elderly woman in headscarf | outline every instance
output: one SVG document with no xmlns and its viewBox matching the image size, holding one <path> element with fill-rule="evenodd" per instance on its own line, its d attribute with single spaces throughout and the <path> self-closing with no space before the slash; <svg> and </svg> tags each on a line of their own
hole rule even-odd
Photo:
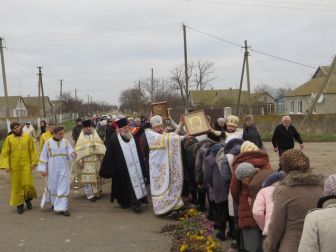
<svg viewBox="0 0 336 252">
<path fill-rule="evenodd" d="M 315 207 L 318 200 L 322 195 L 323 180 L 323 176 L 314 172 L 310 167 L 309 158 L 299 150 L 292 149 L 284 152 L 280 159 L 281 166 L 286 174 L 286 176 L 275 190 L 273 195 L 274 199 L 274 205 L 271 219 L 268 231 L 268 235 L 264 244 L 264 251 L 267 252 L 277 251 L 281 252 L 294 251 L 298 251 L 301 236 L 305 217 L 309 210 Z"/>
</svg>

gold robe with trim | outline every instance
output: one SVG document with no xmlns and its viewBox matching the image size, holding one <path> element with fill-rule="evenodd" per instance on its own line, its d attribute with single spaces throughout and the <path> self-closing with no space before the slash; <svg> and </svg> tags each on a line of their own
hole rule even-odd
<svg viewBox="0 0 336 252">
<path fill-rule="evenodd" d="M 72 178 L 78 177 L 81 184 L 94 184 L 98 182 L 99 175 L 98 175 L 102 159 L 106 151 L 106 148 L 103 142 L 100 138 L 95 129 L 89 138 L 82 130 L 77 141 L 74 149 L 77 155 L 75 160 L 75 164 L 73 165 L 72 169 L 74 169 Z"/>
</svg>

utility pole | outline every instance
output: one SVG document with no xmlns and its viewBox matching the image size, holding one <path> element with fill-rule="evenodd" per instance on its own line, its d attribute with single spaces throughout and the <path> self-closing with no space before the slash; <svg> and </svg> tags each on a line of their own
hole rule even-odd
<svg viewBox="0 0 336 252">
<path fill-rule="evenodd" d="M 186 113 L 190 112 L 189 111 L 189 91 L 188 80 L 189 82 L 188 69 L 187 52 L 187 47 L 186 30 L 186 25 L 184 24 L 182 24 L 183 32 L 184 50 L 184 57 L 185 75 L 185 83 L 186 101 Z"/>
<path fill-rule="evenodd" d="M 154 79 L 153 68 L 151 68 L 151 103 L 155 102 L 154 101 Z"/>
<path fill-rule="evenodd" d="M 247 83 L 248 97 L 248 113 L 251 114 L 252 114 L 252 110 L 250 96 L 250 83 L 249 66 L 248 59 L 249 55 L 248 48 L 250 48 L 247 44 L 247 40 L 245 40 L 244 43 L 244 47 L 241 47 L 245 49 L 243 61 L 243 65 L 241 75 L 240 83 L 240 87 L 239 91 L 237 107 L 236 114 L 238 117 L 239 111 L 240 103 L 242 88 L 243 81 L 244 77 L 245 69 L 246 68 Z"/>
<path fill-rule="evenodd" d="M 63 85 L 63 79 L 60 79 L 60 122 L 62 122 L 63 105 L 63 97 L 62 99 L 63 93 L 62 94 Z"/>
<path fill-rule="evenodd" d="M 0 47 L 1 61 L 2 69 L 3 83 L 4 91 L 6 106 L 6 114 L 7 120 L 8 120 L 10 116 L 9 109 L 9 104 L 8 95 L 7 86 L 6 75 L 4 59 L 3 46 L 3 39 L 4 38 L 0 37 Z"/>
<path fill-rule="evenodd" d="M 248 102 L 249 114 L 252 114 L 251 102 L 250 97 L 251 97 L 250 90 L 250 83 L 249 66 L 249 60 L 248 62 L 249 53 L 248 48 L 249 48 L 247 44 L 247 40 L 244 41 L 245 55 L 246 72 L 247 80 L 248 97 Z"/>
<path fill-rule="evenodd" d="M 90 96 L 88 93 L 87 98 L 87 105 L 88 113 L 90 113 L 90 105 L 89 107 L 90 101 Z"/>
<path fill-rule="evenodd" d="M 245 65 L 246 59 L 244 55 L 243 62 L 242 70 L 241 74 L 240 85 L 238 99 L 236 114 L 238 117 L 239 111 L 240 101 L 242 88 L 243 80 L 244 79 Z"/>
<path fill-rule="evenodd" d="M 75 89 L 75 99 L 77 103 L 77 89 Z"/>
<path fill-rule="evenodd" d="M 316 106 L 321 95 L 330 82 L 332 73 L 336 70 L 336 56 L 334 56 L 334 58 L 330 67 L 329 71 L 326 76 L 319 91 L 312 102 L 309 110 L 303 120 L 299 128 L 299 131 L 301 131 L 307 119 L 310 117 L 314 110 Z"/>
<path fill-rule="evenodd" d="M 42 77 L 42 67 L 40 66 L 37 67 L 39 71 L 38 73 L 39 79 L 39 85 L 41 90 L 42 98 L 43 116 L 44 117 L 46 117 L 45 103 L 44 96 L 44 91 Z M 41 109 L 39 106 L 39 110 Z"/>
<path fill-rule="evenodd" d="M 139 94 L 139 98 L 140 100 L 142 96 L 141 89 L 141 81 L 138 81 L 138 88 Z M 141 110 L 141 106 L 139 106 L 138 112 L 140 115 Z"/>
</svg>

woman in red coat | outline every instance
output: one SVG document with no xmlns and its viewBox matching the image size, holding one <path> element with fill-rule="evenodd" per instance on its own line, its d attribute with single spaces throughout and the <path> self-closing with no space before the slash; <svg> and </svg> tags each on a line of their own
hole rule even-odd
<svg viewBox="0 0 336 252">
<path fill-rule="evenodd" d="M 259 168 L 260 171 L 267 170 L 272 171 L 268 155 L 266 152 L 260 150 L 256 145 L 249 141 L 245 141 L 241 147 L 241 153 L 234 159 L 233 166 L 234 172 L 233 172 L 231 181 L 230 188 L 233 199 L 238 205 L 238 227 L 242 230 L 243 242 L 240 243 L 244 245 L 244 249 L 252 252 L 260 250 L 261 246 L 261 232 L 253 216 L 252 205 L 249 199 L 251 195 L 247 184 L 243 184 L 240 180 L 237 179 L 235 172 L 239 164 L 244 163 L 248 163 L 252 164 L 255 168 Z"/>
</svg>

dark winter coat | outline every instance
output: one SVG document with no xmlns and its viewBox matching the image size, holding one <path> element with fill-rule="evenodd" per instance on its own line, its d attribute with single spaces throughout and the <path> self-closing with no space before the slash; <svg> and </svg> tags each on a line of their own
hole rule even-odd
<svg viewBox="0 0 336 252">
<path fill-rule="evenodd" d="M 219 168 L 221 176 L 227 181 L 228 181 L 228 186 L 230 186 L 231 178 L 232 177 L 231 170 L 228 158 L 227 157 L 228 154 L 233 154 L 231 155 L 237 156 L 240 152 L 240 148 L 243 142 L 243 140 L 236 138 L 238 139 L 233 139 L 226 144 L 225 145 L 223 149 L 224 155 L 223 161 L 221 163 Z M 229 177 L 229 181 L 228 179 Z"/>
<path fill-rule="evenodd" d="M 294 126 L 290 125 L 287 130 L 282 124 L 279 124 L 275 129 L 274 134 L 273 132 L 272 143 L 274 148 L 278 148 L 281 150 L 286 150 L 294 148 L 294 139 L 301 144 L 303 143 L 299 133 Z"/>
<path fill-rule="evenodd" d="M 230 187 L 231 193 L 233 198 L 239 205 L 238 213 L 239 221 L 239 227 L 242 228 L 257 227 L 257 224 L 254 219 L 252 211 L 252 204 L 251 206 L 248 198 L 250 197 L 248 185 L 243 185 L 241 181 L 237 179 L 235 174 L 233 172 Z M 255 151 L 253 152 L 245 152 L 238 155 L 235 159 L 233 163 L 233 170 L 235 171 L 237 167 L 240 163 L 246 162 L 250 163 L 261 170 L 267 170 L 272 171 L 272 170 L 267 153 L 263 151 Z"/>
<path fill-rule="evenodd" d="M 205 154 L 209 148 L 210 147 L 215 144 L 217 143 L 209 139 L 205 139 L 197 143 L 194 150 L 195 161 L 194 165 L 195 177 L 197 184 L 202 185 L 203 183 L 203 166 L 205 158 Z"/>
<path fill-rule="evenodd" d="M 323 175 L 314 173 L 310 170 L 306 172 L 291 171 L 283 180 L 275 190 L 273 195 L 274 199 L 274 204 L 273 211 L 267 237 L 264 244 L 264 251 L 267 252 L 280 251 L 278 252 L 298 251 L 301 236 L 305 217 L 309 210 L 316 207 L 316 203 L 323 193 Z"/>
<path fill-rule="evenodd" d="M 106 134 L 105 138 L 106 146 L 107 146 L 111 138 L 115 132 L 115 128 L 113 126 L 109 126 L 109 124 L 106 129 Z"/>
<path fill-rule="evenodd" d="M 260 134 L 257 129 L 257 128 L 254 123 L 253 125 L 252 125 L 248 127 L 244 127 L 243 133 L 243 137 L 241 138 L 245 141 L 249 141 L 252 142 L 261 149 L 263 146 L 263 145 Z"/>
<path fill-rule="evenodd" d="M 182 145 L 183 146 L 182 151 L 183 170 L 184 172 L 184 186 L 182 196 L 187 196 L 190 192 L 194 192 L 197 191 L 197 184 L 195 180 L 195 176 L 194 163 L 195 163 L 194 150 L 198 142 L 197 138 L 193 138 L 189 141 L 187 141 L 183 140 Z"/>
<path fill-rule="evenodd" d="M 211 146 L 207 152 L 205 156 L 204 169 L 204 184 L 206 184 L 206 187 L 210 189 L 213 197 L 213 199 L 216 204 L 221 203 L 228 200 L 228 196 L 229 190 L 228 181 L 231 179 L 228 177 L 225 178 L 221 176 L 218 166 L 217 167 L 216 157 L 218 153 L 223 146 L 219 144 L 214 144 L 216 145 Z"/>
<path fill-rule="evenodd" d="M 102 162 L 100 171 L 99 172 L 99 176 L 105 178 L 112 178 L 111 193 L 111 203 L 116 199 L 118 203 L 124 207 L 129 207 L 133 204 L 136 199 L 134 190 L 132 185 L 127 166 L 117 134 L 114 134 L 110 140 L 104 157 Z M 143 174 L 144 174 L 144 164 L 142 159 L 140 158 L 141 152 L 138 142 L 136 140 L 137 151 L 139 158 L 140 163 Z"/>
<path fill-rule="evenodd" d="M 74 128 L 73 126 L 72 133 L 72 138 L 74 141 L 76 143 L 78 139 L 83 127 L 81 126 L 75 126 Z"/>
</svg>

